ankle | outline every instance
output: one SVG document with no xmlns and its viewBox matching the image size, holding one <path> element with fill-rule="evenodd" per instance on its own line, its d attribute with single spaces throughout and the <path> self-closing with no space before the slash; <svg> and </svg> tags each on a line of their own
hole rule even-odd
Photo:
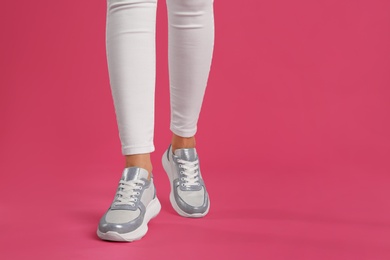
<svg viewBox="0 0 390 260">
<path fill-rule="evenodd" d="M 172 137 L 171 146 L 172 144 L 172 152 L 174 153 L 176 149 L 187 148 L 195 148 L 196 144 L 195 136 L 189 137 L 182 137 L 175 134 L 173 134 Z"/>
<path fill-rule="evenodd" d="M 150 177 L 151 174 L 153 169 L 150 157 L 150 156 L 149 152 L 148 154 L 139 154 L 129 155 L 125 155 L 125 167 L 137 167 L 142 168 L 148 171 Z"/>
</svg>

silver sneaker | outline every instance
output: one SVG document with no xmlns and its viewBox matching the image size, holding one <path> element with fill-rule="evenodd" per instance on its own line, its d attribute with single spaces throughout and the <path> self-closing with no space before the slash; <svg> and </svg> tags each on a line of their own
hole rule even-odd
<svg viewBox="0 0 390 260">
<path fill-rule="evenodd" d="M 171 152 L 171 144 L 162 157 L 162 164 L 169 178 L 171 186 L 170 201 L 173 207 L 178 214 L 185 217 L 203 217 L 208 213 L 210 205 L 209 198 L 206 188 L 201 175 L 199 164 L 199 159 L 195 148 L 176 149 L 174 154 Z"/>
<path fill-rule="evenodd" d="M 159 201 L 157 198 L 155 188 L 153 182 L 153 178 L 147 181 L 148 175 L 147 170 L 136 167 L 128 167 L 123 170 L 122 177 L 119 183 L 115 197 L 110 207 L 100 220 L 97 231 L 97 235 L 103 240 L 118 241 L 125 241 L 130 242 L 142 238 L 147 232 L 148 228 L 147 223 L 160 212 L 161 206 Z"/>
</svg>

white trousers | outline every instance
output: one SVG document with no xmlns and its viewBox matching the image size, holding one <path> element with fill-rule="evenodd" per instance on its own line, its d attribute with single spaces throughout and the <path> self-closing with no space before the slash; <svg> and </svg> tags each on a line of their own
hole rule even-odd
<svg viewBox="0 0 390 260">
<path fill-rule="evenodd" d="M 154 130 L 155 70 L 156 63 L 155 45 L 156 12 L 157 0 L 107 0 L 106 39 L 106 46 L 109 77 L 123 155 L 146 153 L 156 150 L 153 142 Z M 195 135 L 199 116 L 207 83 L 212 58 L 214 43 L 214 25 L 213 0 L 166 0 L 168 12 L 168 55 L 170 90 L 171 119 L 170 128 L 174 134 L 184 137 L 190 137 Z"/>
</svg>

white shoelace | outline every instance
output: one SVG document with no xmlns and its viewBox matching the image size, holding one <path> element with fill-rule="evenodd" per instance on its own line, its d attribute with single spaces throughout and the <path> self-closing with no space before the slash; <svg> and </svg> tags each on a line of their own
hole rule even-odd
<svg viewBox="0 0 390 260">
<path fill-rule="evenodd" d="M 128 181 L 120 180 L 119 185 L 119 190 L 116 197 L 115 201 L 115 205 L 122 205 L 129 204 L 134 207 L 136 201 L 138 200 L 137 196 L 141 193 L 137 190 L 141 190 L 143 184 L 144 186 L 145 182 L 141 180 L 134 180 Z"/>
<path fill-rule="evenodd" d="M 183 182 L 182 185 L 187 187 L 192 186 L 198 186 L 200 185 L 199 181 L 199 177 L 198 160 L 194 161 L 185 161 L 187 160 L 178 159 L 179 167 L 184 170 L 182 170 L 179 172 L 185 176 L 180 178 Z"/>
</svg>

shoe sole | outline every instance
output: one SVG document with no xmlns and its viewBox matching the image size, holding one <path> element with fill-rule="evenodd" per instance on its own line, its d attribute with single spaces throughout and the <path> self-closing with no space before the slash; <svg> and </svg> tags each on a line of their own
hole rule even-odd
<svg viewBox="0 0 390 260">
<path fill-rule="evenodd" d="M 111 231 L 105 232 L 107 233 L 100 232 L 99 228 L 97 231 L 97 236 L 103 240 L 129 242 L 135 241 L 140 239 L 147 233 L 148 229 L 148 222 L 152 219 L 158 215 L 161 209 L 161 205 L 156 196 L 147 207 L 146 210 L 143 223 L 138 228 L 133 231 L 127 233 L 123 233 L 123 234 L 117 232 Z"/>
<path fill-rule="evenodd" d="M 173 178 L 172 167 L 168 160 L 166 159 L 167 157 L 167 151 L 166 150 L 162 158 L 162 164 L 165 171 L 168 176 L 170 183 L 171 188 L 170 195 L 170 201 L 172 206 L 176 212 L 180 215 L 184 217 L 193 218 L 200 218 L 206 216 L 209 211 L 210 205 L 210 201 L 209 199 L 208 206 L 208 207 L 204 213 L 196 213 L 190 214 L 185 212 L 178 206 L 174 197 L 174 193 L 173 188 L 174 190 L 173 183 Z"/>
</svg>

